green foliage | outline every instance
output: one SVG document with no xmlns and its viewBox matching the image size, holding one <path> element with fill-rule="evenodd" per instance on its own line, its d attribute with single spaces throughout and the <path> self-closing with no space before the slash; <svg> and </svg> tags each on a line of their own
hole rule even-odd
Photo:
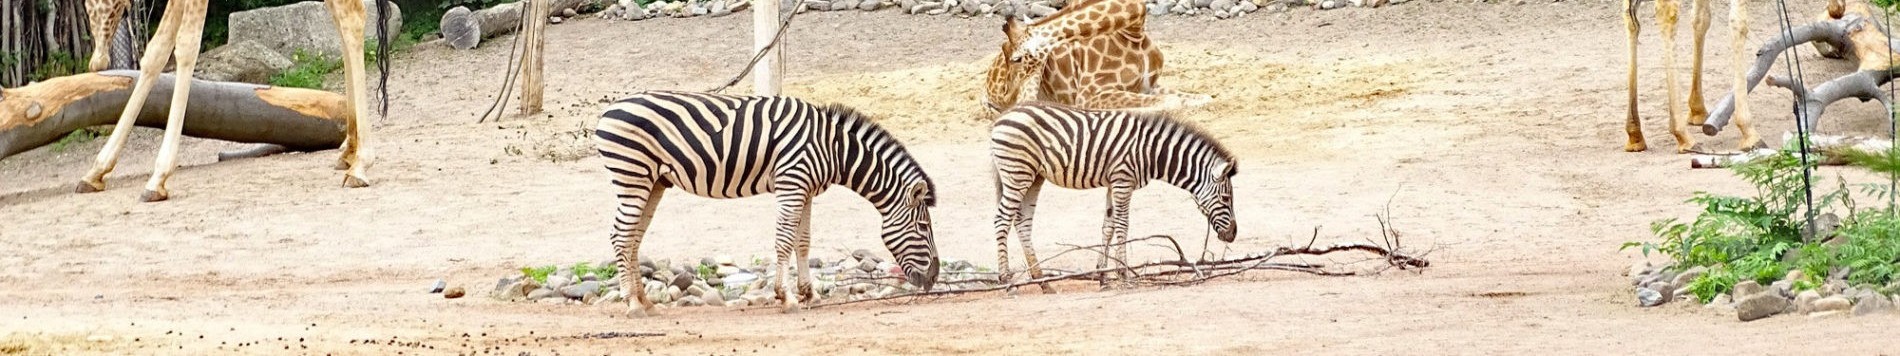
<svg viewBox="0 0 1900 356">
<path fill-rule="evenodd" d="M 612 265 L 600 266 L 593 266 L 586 262 L 579 262 L 572 266 L 574 274 L 583 276 L 591 273 L 603 281 L 608 281 L 613 279 L 618 273 L 617 267 Z"/>
<path fill-rule="evenodd" d="M 54 143 L 51 148 L 55 152 L 59 152 L 64 151 L 70 145 L 84 144 L 100 137 L 107 135 L 108 131 L 89 128 L 83 128 L 71 132 Z"/>
<path fill-rule="evenodd" d="M 29 81 L 41 81 L 52 78 L 89 72 L 89 56 L 75 56 L 69 53 L 61 52 L 53 52 L 45 62 L 35 67 L 28 77 Z"/>
<path fill-rule="evenodd" d="M 315 89 L 321 89 L 325 75 L 342 68 L 342 62 L 322 54 L 308 52 L 303 49 L 298 49 L 293 54 L 293 65 L 283 72 L 273 75 L 269 81 L 273 86 Z"/>
<path fill-rule="evenodd" d="M 1803 190 L 1803 169 L 1812 169 L 1814 163 L 1804 166 L 1792 151 L 1784 148 L 1779 154 L 1732 168 L 1735 173 L 1757 189 L 1753 197 L 1722 196 L 1699 191 L 1688 202 L 1703 208 L 1693 221 L 1685 223 L 1672 218 L 1655 222 L 1651 228 L 1661 242 L 1625 242 L 1622 249 L 1639 248 L 1644 254 L 1661 253 L 1677 262 L 1675 269 L 1705 266 L 1710 270 L 1686 286 L 1704 303 L 1728 291 L 1738 282 L 1752 280 L 1766 285 L 1784 277 L 1789 270 L 1803 270 L 1805 278 L 1794 283 L 1795 290 L 1813 289 L 1842 266 L 1851 268 L 1847 277 L 1850 283 L 1884 285 L 1900 274 L 1900 221 L 1891 208 L 1858 212 L 1848 184 L 1842 179 L 1830 192 L 1816 179 L 1815 214 L 1842 212 L 1847 216 L 1835 236 L 1850 242 L 1836 246 L 1833 242 L 1805 241 L 1802 232 L 1806 229 L 1807 197 Z M 1891 155 L 1864 153 L 1850 160 L 1876 172 L 1900 175 L 1900 160 Z M 1865 186 L 1863 192 L 1876 193 L 1885 187 Z"/>
<path fill-rule="evenodd" d="M 547 277 L 559 269 L 553 265 L 547 265 L 549 266 L 533 267 L 523 267 L 521 270 L 523 274 L 529 277 L 538 283 L 546 284 L 547 280 Z"/>
<path fill-rule="evenodd" d="M 709 280 L 718 278 L 716 267 L 707 265 L 699 265 L 695 267 L 695 272 L 701 280 Z"/>
</svg>

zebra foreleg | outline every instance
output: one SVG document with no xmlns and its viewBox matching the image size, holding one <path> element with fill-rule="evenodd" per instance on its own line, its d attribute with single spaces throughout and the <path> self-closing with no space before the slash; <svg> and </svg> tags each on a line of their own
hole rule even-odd
<svg viewBox="0 0 1900 356">
<path fill-rule="evenodd" d="M 1098 264 L 1098 269 L 1118 267 L 1117 273 L 1125 283 L 1131 276 L 1131 271 L 1126 270 L 1126 246 L 1116 246 L 1118 242 L 1124 241 L 1128 225 L 1129 206 L 1133 191 L 1140 188 L 1139 179 L 1131 172 L 1125 169 L 1118 169 L 1111 176 L 1107 191 L 1107 206 L 1103 228 L 1104 239 L 1103 248 Z M 1109 277 L 1105 274 L 1100 280 L 1101 287 L 1107 290 Z"/>
<path fill-rule="evenodd" d="M 777 261 L 775 265 L 776 297 L 784 303 L 784 313 L 794 313 L 798 311 L 798 303 L 794 289 L 799 282 L 792 281 L 794 270 L 793 264 L 800 263 L 793 260 L 794 245 L 805 222 L 802 218 L 808 215 L 810 199 L 806 189 L 798 187 L 793 183 L 789 188 L 785 182 L 777 184 L 777 197 L 780 213 L 776 244 Z"/>
<path fill-rule="evenodd" d="M 617 266 L 622 291 L 633 293 L 633 298 L 629 298 L 626 315 L 637 317 L 655 315 L 657 310 L 646 294 L 645 288 L 641 281 L 637 263 L 639 246 L 652 219 L 653 213 L 665 191 L 663 187 L 646 187 L 637 183 L 623 191 L 619 198 L 620 205 L 614 226 L 615 232 L 612 243 L 619 255 Z"/>
</svg>

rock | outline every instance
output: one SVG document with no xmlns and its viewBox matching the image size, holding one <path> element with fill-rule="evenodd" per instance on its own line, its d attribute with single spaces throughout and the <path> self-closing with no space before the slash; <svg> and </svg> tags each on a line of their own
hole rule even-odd
<svg viewBox="0 0 1900 356">
<path fill-rule="evenodd" d="M 682 289 L 694 285 L 698 279 L 693 273 L 680 273 L 671 281 L 671 285 Z"/>
<path fill-rule="evenodd" d="M 1192 7 L 1197 8 L 1210 8 L 1214 4 L 1214 0 L 1189 0 Z"/>
<path fill-rule="evenodd" d="M 1762 319 L 1781 313 L 1790 307 L 1789 301 L 1779 296 L 1768 293 L 1758 293 L 1744 298 L 1737 305 L 1737 315 L 1739 320 L 1744 322 Z"/>
<path fill-rule="evenodd" d="M 882 8 L 884 2 L 877 0 L 866 0 L 861 2 L 857 8 L 863 11 L 876 11 Z"/>
<path fill-rule="evenodd" d="M 823 260 L 815 257 L 813 257 L 808 259 L 808 267 L 816 269 L 824 267 Z"/>
<path fill-rule="evenodd" d="M 725 304 L 724 296 L 718 291 L 714 290 L 705 293 L 701 295 L 697 296 L 705 305 L 712 306 L 724 306 Z"/>
<path fill-rule="evenodd" d="M 1784 279 L 1773 283 L 1770 285 L 1769 290 L 1772 293 L 1777 294 L 1783 298 L 1791 298 L 1795 295 L 1792 290 L 1792 282 Z"/>
<path fill-rule="evenodd" d="M 1035 4 L 1030 4 L 1027 8 L 1027 12 L 1032 16 L 1039 18 L 1048 16 L 1056 12 L 1057 9 L 1037 3 Z M 871 256 L 874 258 L 881 259 L 881 257 Z"/>
<path fill-rule="evenodd" d="M 1178 2 L 1170 8 L 1169 12 L 1173 14 L 1180 15 L 1189 15 L 1193 12 L 1191 7 L 1188 3 L 1182 2 Z"/>
<path fill-rule="evenodd" d="M 855 0 L 836 0 L 830 2 L 826 8 L 827 11 L 842 11 L 856 8 L 859 3 Z"/>
<path fill-rule="evenodd" d="M 529 298 L 530 293 L 537 290 L 541 290 L 542 286 L 538 283 L 525 278 L 514 283 L 504 289 L 502 293 L 496 296 L 496 299 L 507 301 L 512 301 Z"/>
<path fill-rule="evenodd" d="M 961 12 L 968 14 L 981 14 L 982 12 L 981 5 L 983 4 L 978 1 L 970 0 L 972 1 L 963 1 L 959 2 L 959 8 Z"/>
<path fill-rule="evenodd" d="M 1729 295 L 1725 294 L 1721 294 L 1714 297 L 1704 308 L 1725 312 L 1733 312 L 1734 310 L 1733 301 Z"/>
<path fill-rule="evenodd" d="M 683 307 L 693 307 L 702 306 L 706 304 L 697 297 L 691 296 L 685 296 L 687 297 L 680 298 L 678 304 Z"/>
<path fill-rule="evenodd" d="M 1167 14 L 1169 11 L 1169 6 L 1158 3 L 1145 5 L 1147 6 L 1147 11 L 1146 11 L 1149 16 L 1161 16 Z M 1002 16 L 1010 16 L 1005 14 Z"/>
<path fill-rule="evenodd" d="M 940 2 L 922 2 L 913 7 L 909 8 L 909 12 L 912 14 L 928 14 L 931 12 L 939 12 L 943 10 L 944 5 Z"/>
<path fill-rule="evenodd" d="M 1851 301 L 1845 297 L 1839 296 L 1830 296 L 1814 301 L 1812 309 L 1815 312 L 1840 311 L 1849 311 L 1852 307 Z"/>
<path fill-rule="evenodd" d="M 443 292 L 444 299 L 455 299 L 463 297 L 466 293 L 463 287 L 459 286 L 448 288 Z"/>
<path fill-rule="evenodd" d="M 1319 9 L 1323 10 L 1327 10 L 1334 9 L 1342 7 L 1346 4 L 1342 1 L 1334 0 L 1325 0 L 1319 3 Z"/>
<path fill-rule="evenodd" d="M 1787 272 L 1782 279 L 1784 281 L 1791 281 L 1789 282 L 1804 280 L 1806 277 L 1804 271 L 1798 269 L 1794 269 Z"/>
<path fill-rule="evenodd" d="M 429 293 L 433 294 L 436 293 L 441 293 L 446 287 L 446 281 L 439 279 L 435 281 L 435 282 L 432 288 L 430 289 Z"/>
<path fill-rule="evenodd" d="M 734 266 L 736 262 L 732 256 L 728 255 L 719 255 L 714 258 L 714 262 L 715 262 L 717 266 Z"/>
<path fill-rule="evenodd" d="M 268 84 L 271 77 L 291 67 L 294 63 L 289 57 L 255 41 L 246 40 L 227 44 L 201 54 L 195 68 L 194 79 L 229 82 L 240 82 L 256 84 Z"/>
<path fill-rule="evenodd" d="M 735 299 L 724 302 L 726 307 L 741 308 L 746 307 L 750 305 L 750 301 L 746 299 Z"/>
<path fill-rule="evenodd" d="M 973 263 L 962 260 L 952 260 L 945 263 L 944 270 L 948 272 L 970 272 L 976 269 Z"/>
<path fill-rule="evenodd" d="M 876 271 L 879 268 L 876 262 L 869 260 L 862 260 L 858 265 L 858 270 L 868 273 Z"/>
<path fill-rule="evenodd" d="M 668 286 L 663 293 L 665 295 L 668 297 L 668 300 L 676 300 L 681 298 L 685 296 L 683 289 L 676 286 Z"/>
<path fill-rule="evenodd" d="M 1876 293 L 1862 293 L 1857 297 L 1852 310 L 1855 316 L 1862 316 L 1886 312 L 1894 310 L 1894 305 L 1893 301 Z"/>
<path fill-rule="evenodd" d="M 901 272 L 895 264 L 890 262 L 879 262 L 875 267 L 876 271 L 897 274 L 901 274 Z"/>
<path fill-rule="evenodd" d="M 1732 289 L 1732 299 L 1739 300 L 1745 299 L 1746 297 L 1763 293 L 1764 291 L 1763 287 L 1753 280 L 1746 281 L 1742 281 L 1735 284 Z"/>
<path fill-rule="evenodd" d="M 619 19 L 633 21 L 646 19 L 652 17 L 652 15 L 648 8 L 640 6 L 632 0 L 623 0 L 622 4 L 623 12 Z"/>
<path fill-rule="evenodd" d="M 564 22 L 564 18 L 560 17 L 549 17 L 548 22 L 551 24 L 560 24 Z"/>
<path fill-rule="evenodd" d="M 726 276 L 722 278 L 722 284 L 730 286 L 740 286 L 747 285 L 759 279 L 757 275 L 741 272 Z"/>
<path fill-rule="evenodd" d="M 1251 1 L 1241 1 L 1237 7 L 1238 10 L 1243 13 L 1251 13 L 1256 12 L 1260 7 Z"/>
<path fill-rule="evenodd" d="M 1666 301 L 1666 297 L 1663 293 L 1656 290 L 1645 287 L 1636 289 L 1636 293 L 1638 300 L 1638 306 L 1643 307 L 1652 307 L 1661 305 Z"/>
<path fill-rule="evenodd" d="M 1811 290 L 1799 293 L 1794 300 L 1794 308 L 1797 313 L 1808 313 L 1814 311 L 1815 302 L 1822 298 L 1819 292 Z"/>
<path fill-rule="evenodd" d="M 689 287 L 685 290 L 685 295 L 690 296 L 701 296 L 707 294 L 711 294 L 706 291 L 710 288 L 697 285 Z"/>
<path fill-rule="evenodd" d="M 1218 19 L 1226 19 L 1231 17 L 1227 10 L 1215 10 L 1213 16 Z"/>
<path fill-rule="evenodd" d="M 1687 286 L 1693 281 L 1706 273 L 1708 269 L 1702 266 L 1695 266 L 1683 271 L 1679 273 L 1672 279 L 1671 284 L 1677 286 Z"/>
<path fill-rule="evenodd" d="M 546 282 L 544 285 L 551 289 L 559 289 L 567 286 L 572 282 L 565 276 L 556 274 L 554 275 L 550 275 L 546 277 Z"/>
<path fill-rule="evenodd" d="M 1848 288 L 1847 282 L 1839 280 L 1830 280 L 1821 286 L 1820 289 L 1822 294 L 1827 296 L 1842 295 Z M 1847 296 L 1851 298 L 1853 296 Z"/>
<path fill-rule="evenodd" d="M 576 10 L 572 8 L 567 8 L 561 10 L 560 16 L 565 17 L 574 17 L 579 15 Z"/>
<path fill-rule="evenodd" d="M 735 266 L 727 265 L 722 265 L 716 269 L 715 274 L 720 277 L 723 277 L 731 275 L 742 272 L 744 270 Z"/>
<path fill-rule="evenodd" d="M 615 290 L 602 295 L 595 300 L 593 304 L 596 305 L 615 304 L 624 302 L 626 299 L 626 295 L 621 291 Z"/>
<path fill-rule="evenodd" d="M 1286 4 L 1278 2 L 1274 2 L 1264 7 L 1264 10 L 1269 13 L 1282 13 L 1288 10 L 1288 6 Z"/>
<path fill-rule="evenodd" d="M 542 287 L 534 290 L 527 294 L 527 299 L 532 300 L 539 300 L 548 298 L 559 297 L 561 294 L 549 288 Z"/>
<path fill-rule="evenodd" d="M 919 5 L 919 0 L 899 0 L 898 5 L 900 8 L 908 13 L 915 13 L 910 11 L 912 9 Z"/>
<path fill-rule="evenodd" d="M 261 8 L 231 13 L 228 18 L 227 36 L 229 43 L 252 41 L 265 46 L 286 57 L 301 48 L 337 58 L 342 54 L 338 30 L 325 4 L 318 1 L 304 1 L 282 6 Z M 377 36 L 378 13 L 375 0 L 363 0 L 368 18 L 364 29 L 366 49 L 374 48 Z M 401 28 L 401 10 L 392 2 L 389 6 L 391 12 L 387 28 L 393 30 Z"/>
</svg>

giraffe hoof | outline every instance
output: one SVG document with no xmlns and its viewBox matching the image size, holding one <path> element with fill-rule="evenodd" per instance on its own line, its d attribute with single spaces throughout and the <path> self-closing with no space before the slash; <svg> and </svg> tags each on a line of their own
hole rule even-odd
<svg viewBox="0 0 1900 356">
<path fill-rule="evenodd" d="M 1624 151 L 1629 152 L 1642 152 L 1647 150 L 1646 143 L 1642 142 L 1631 142 L 1626 144 Z"/>
<path fill-rule="evenodd" d="M 1745 139 L 1736 147 L 1740 151 L 1753 151 L 1768 148 L 1767 144 L 1757 139 Z"/>
<path fill-rule="evenodd" d="M 83 194 L 86 193 L 94 193 L 103 191 L 104 187 L 104 182 L 98 182 L 96 183 L 87 181 L 83 181 L 75 186 L 75 193 Z"/>
<path fill-rule="evenodd" d="M 1679 144 L 1676 149 L 1676 154 L 1684 154 L 1699 152 L 1700 144 L 1691 144 L 1685 145 Z"/>
<path fill-rule="evenodd" d="M 343 182 L 343 186 L 349 188 L 360 188 L 367 187 L 370 185 L 366 179 L 353 175 L 346 174 L 345 178 Z"/>
<path fill-rule="evenodd" d="M 161 191 L 146 190 L 141 196 L 141 202 L 156 202 L 168 200 L 169 196 L 167 192 Z"/>
</svg>

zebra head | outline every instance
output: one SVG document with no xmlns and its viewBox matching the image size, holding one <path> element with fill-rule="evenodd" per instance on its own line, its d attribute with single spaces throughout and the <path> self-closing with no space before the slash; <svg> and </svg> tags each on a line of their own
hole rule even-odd
<svg viewBox="0 0 1900 356">
<path fill-rule="evenodd" d="M 1236 235 L 1237 224 L 1233 214 L 1233 199 L 1232 178 L 1238 172 L 1234 162 L 1228 159 L 1216 159 L 1220 161 L 1210 166 L 1200 174 L 1199 185 L 1194 191 L 1198 205 L 1208 220 L 1209 226 L 1215 231 L 1217 238 L 1224 242 L 1234 242 Z"/>
<path fill-rule="evenodd" d="M 907 282 L 928 292 L 933 287 L 938 275 L 940 266 L 937 255 L 929 210 L 935 203 L 934 186 L 926 179 L 918 179 L 906 185 L 885 213 L 884 234 L 887 247 L 893 255 Z"/>
</svg>

